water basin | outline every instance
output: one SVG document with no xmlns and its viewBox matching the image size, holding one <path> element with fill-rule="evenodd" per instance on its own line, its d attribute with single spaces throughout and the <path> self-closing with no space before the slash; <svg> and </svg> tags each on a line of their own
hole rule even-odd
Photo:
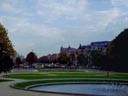
<svg viewBox="0 0 128 96">
<path fill-rule="evenodd" d="M 44 92 L 62 93 L 77 94 L 84 94 L 93 95 L 97 95 L 112 96 L 128 96 L 128 86 L 124 85 L 114 84 L 55 84 L 55 85 L 53 84 L 51 85 L 43 85 L 34 87 L 28 88 L 30 90 Z"/>
</svg>

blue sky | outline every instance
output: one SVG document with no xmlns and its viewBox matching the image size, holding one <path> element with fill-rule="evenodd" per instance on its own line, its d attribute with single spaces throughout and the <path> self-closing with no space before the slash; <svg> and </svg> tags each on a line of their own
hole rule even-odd
<svg viewBox="0 0 128 96">
<path fill-rule="evenodd" d="M 79 44 L 85 45 L 90 43 L 94 41 L 111 40 L 117 36 L 120 32 L 126 28 L 128 28 L 128 0 L 0 0 L 0 21 L 5 27 L 8 31 L 8 34 L 10 39 L 15 47 L 14 47 L 18 53 L 23 55 L 26 56 L 26 54 L 33 50 L 38 56 L 41 56 L 46 55 L 50 53 L 58 53 L 61 46 L 68 47 L 69 45 L 76 48 L 80 45 Z"/>
</svg>

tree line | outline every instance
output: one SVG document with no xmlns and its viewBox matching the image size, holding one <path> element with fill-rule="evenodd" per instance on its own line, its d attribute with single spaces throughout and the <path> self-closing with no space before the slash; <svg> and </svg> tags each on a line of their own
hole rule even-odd
<svg viewBox="0 0 128 96">
<path fill-rule="evenodd" d="M 30 52 L 27 56 L 25 60 L 31 65 L 35 62 L 39 61 L 40 62 L 51 63 L 55 63 L 59 62 L 61 64 L 67 64 L 67 66 L 73 65 L 72 64 L 74 59 L 78 59 L 77 60 L 77 66 L 88 67 L 92 66 L 96 66 L 96 68 L 103 70 L 119 71 L 122 72 L 128 72 L 128 37 L 128 29 L 125 29 L 117 36 L 113 39 L 107 47 L 106 52 L 105 54 L 101 54 L 103 53 L 99 50 L 93 50 L 88 52 L 88 55 L 86 55 L 82 53 L 77 56 L 77 58 L 76 58 L 74 54 L 70 54 L 70 57 L 68 57 L 65 55 L 60 56 L 59 58 L 52 61 L 44 57 L 43 59 L 39 58 L 39 60 L 34 52 Z M 15 57 L 15 51 L 11 42 L 9 39 L 7 30 L 6 30 L 2 24 L 0 24 L 0 73 L 3 72 L 8 72 L 11 70 L 14 65 L 13 61 Z M 17 57 L 16 59 L 16 63 L 18 64 L 22 63 L 22 61 L 20 57 Z"/>
<path fill-rule="evenodd" d="M 55 63 L 66 64 L 64 65 L 69 66 L 73 65 L 73 61 L 76 59 L 77 59 L 77 67 L 82 66 L 84 68 L 90 68 L 90 67 L 92 68 L 93 66 L 97 68 L 97 69 L 104 70 L 116 71 L 123 72 L 128 72 L 128 29 L 123 30 L 118 36 L 117 36 L 113 39 L 107 47 L 106 49 L 106 53 L 104 55 L 103 52 L 100 50 L 93 50 L 85 52 L 87 53 L 86 55 L 82 53 L 77 56 L 77 58 L 75 58 L 75 55 L 74 54 L 70 54 L 70 56 L 66 56 L 65 54 L 56 59 L 52 61 L 51 61 L 47 58 L 42 58 L 38 59 L 39 62 L 44 63 Z M 29 60 L 31 61 L 30 59 L 26 59 L 29 61 Z M 35 60 L 31 62 L 33 62 L 36 60 L 34 59 Z M 33 58 L 35 58 L 34 55 Z M 36 59 L 37 61 L 37 58 Z"/>
</svg>

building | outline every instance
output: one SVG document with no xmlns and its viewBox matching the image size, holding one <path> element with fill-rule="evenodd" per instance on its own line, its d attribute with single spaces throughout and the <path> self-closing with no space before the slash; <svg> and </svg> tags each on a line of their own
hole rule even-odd
<svg viewBox="0 0 128 96">
<path fill-rule="evenodd" d="M 95 42 L 91 42 L 90 45 L 81 45 L 81 43 L 78 49 L 79 50 L 81 50 L 83 52 L 87 52 L 93 50 L 99 50 L 103 52 L 104 54 L 106 51 L 106 49 L 110 42 L 111 41 L 99 41 Z"/>
<path fill-rule="evenodd" d="M 60 56 L 63 55 L 69 56 L 71 54 L 76 53 L 77 49 L 75 48 L 70 47 L 70 46 L 66 48 L 65 48 L 61 46 L 60 51 Z"/>
<path fill-rule="evenodd" d="M 70 44 L 68 48 L 65 48 L 62 46 L 61 45 L 60 52 L 65 52 L 76 51 L 76 48 L 70 47 Z"/>
<path fill-rule="evenodd" d="M 108 41 L 101 41 L 97 42 L 93 42 L 90 44 L 93 50 L 94 49 L 102 50 L 107 47 L 110 42 Z"/>
<path fill-rule="evenodd" d="M 88 59 L 88 64 L 84 64 L 87 65 L 91 65 L 91 51 L 94 50 L 100 51 L 103 55 L 104 54 L 106 53 L 106 49 L 110 42 L 111 41 L 98 41 L 96 42 L 92 42 L 88 45 L 82 45 L 80 44 L 78 48 L 74 48 L 70 46 L 66 47 L 68 48 L 61 46 L 60 51 L 59 53 L 55 54 L 50 54 L 46 56 L 44 56 L 38 60 L 42 61 L 40 62 L 49 62 L 56 63 L 54 62 L 58 63 L 58 58 L 62 56 L 67 56 L 69 59 L 68 64 L 71 66 L 78 66 L 77 62 L 79 61 L 77 60 L 79 55 L 84 54 L 84 55 L 86 58 L 87 61 Z"/>
</svg>

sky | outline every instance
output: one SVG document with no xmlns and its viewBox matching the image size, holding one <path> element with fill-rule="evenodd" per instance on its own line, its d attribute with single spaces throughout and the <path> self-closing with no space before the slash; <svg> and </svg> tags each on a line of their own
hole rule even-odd
<svg viewBox="0 0 128 96">
<path fill-rule="evenodd" d="M 118 34 L 126 28 L 128 28 L 128 0 L 0 0 L 0 22 L 8 31 L 8 35 L 14 46 L 14 49 L 20 54 L 24 56 L 25 56 L 31 51 L 35 52 L 39 57 L 45 55 L 49 54 L 58 53 L 60 49 L 61 46 L 66 47 L 70 46 L 76 48 L 78 48 L 80 44 L 85 45 L 87 45 L 94 41 L 110 41 L 115 38 Z"/>
</svg>

